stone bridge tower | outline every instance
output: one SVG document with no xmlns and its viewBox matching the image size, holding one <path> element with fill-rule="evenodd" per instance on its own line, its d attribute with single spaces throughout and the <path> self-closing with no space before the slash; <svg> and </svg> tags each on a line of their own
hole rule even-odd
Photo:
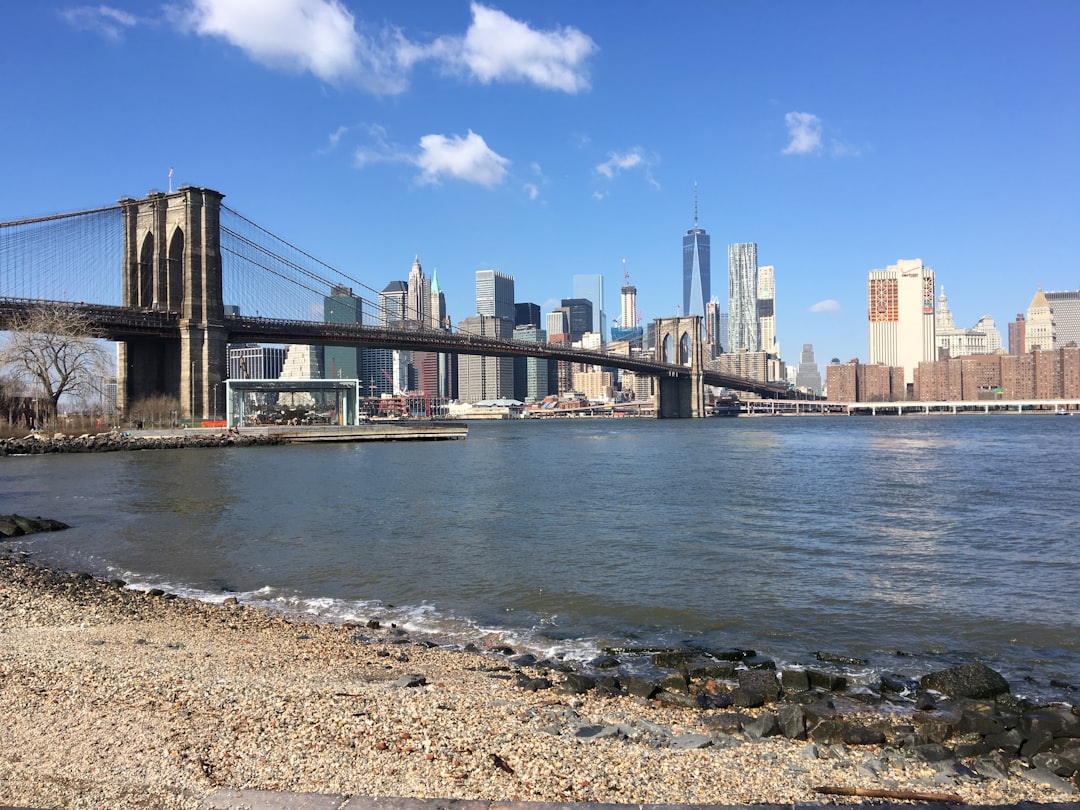
<svg viewBox="0 0 1080 810">
<path fill-rule="evenodd" d="M 661 362 L 689 367 L 689 374 L 658 377 L 656 411 L 657 418 L 694 418 L 707 416 L 705 405 L 703 376 L 704 356 L 702 333 L 702 315 L 690 315 L 671 318 L 655 319 L 656 359 Z"/>
<path fill-rule="evenodd" d="M 214 388 L 225 378 L 227 366 L 227 333 L 224 323 L 220 226 L 221 193 L 209 189 L 186 186 L 173 193 L 153 192 L 143 199 L 124 198 L 119 201 L 123 211 L 124 249 L 122 275 L 122 306 L 165 310 L 180 313 L 180 341 L 154 336 L 120 342 L 118 354 L 118 408 L 126 416 L 131 405 L 141 399 L 159 395 L 178 397 L 182 418 L 198 420 L 212 417 Z"/>
</svg>

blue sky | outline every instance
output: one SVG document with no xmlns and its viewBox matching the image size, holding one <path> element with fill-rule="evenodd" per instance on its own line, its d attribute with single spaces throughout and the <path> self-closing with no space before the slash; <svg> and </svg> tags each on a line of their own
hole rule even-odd
<svg viewBox="0 0 1080 810">
<path fill-rule="evenodd" d="M 0 14 L 0 56 L 5 102 L 0 122 L 0 221 L 91 208 L 158 189 L 187 184 L 214 187 L 244 216 L 375 288 L 406 277 L 415 255 L 439 276 L 454 323 L 474 312 L 474 271 L 494 267 L 515 276 L 518 300 L 550 306 L 573 293 L 574 274 L 604 273 L 609 317 L 616 315 L 625 259 L 644 319 L 675 314 L 681 299 L 681 237 L 692 226 L 697 182 L 699 220 L 714 244 L 713 293 L 725 300 L 727 243 L 756 241 L 760 264 L 775 265 L 778 335 L 784 360 L 796 364 L 802 343 L 814 343 L 818 361 L 867 357 L 866 274 L 916 256 L 934 268 L 959 326 L 990 313 L 1002 332 L 1037 290 L 1080 289 L 1080 3 L 1070 0 L 1039 2 L 569 2 L 286 0 L 116 0 L 94 5 L 42 1 L 5 4 Z"/>
</svg>

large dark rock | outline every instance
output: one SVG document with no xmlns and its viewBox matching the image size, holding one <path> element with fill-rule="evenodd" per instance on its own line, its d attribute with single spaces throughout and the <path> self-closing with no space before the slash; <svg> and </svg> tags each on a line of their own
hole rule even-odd
<svg viewBox="0 0 1080 810">
<path fill-rule="evenodd" d="M 1044 735 L 1054 738 L 1080 738 L 1080 718 L 1067 708 L 1044 707 L 1027 711 L 1019 719 L 1019 729 L 1026 738 Z"/>
<path fill-rule="evenodd" d="M 731 695 L 734 705 L 747 708 L 753 708 L 777 701 L 780 693 L 780 686 L 774 670 L 739 670 L 738 675 L 738 686 L 733 690 Z"/>
<path fill-rule="evenodd" d="M 920 683 L 923 688 L 931 689 L 952 697 L 991 698 L 1010 691 L 1008 683 L 1002 675 L 978 662 L 953 667 L 923 676 Z"/>
</svg>

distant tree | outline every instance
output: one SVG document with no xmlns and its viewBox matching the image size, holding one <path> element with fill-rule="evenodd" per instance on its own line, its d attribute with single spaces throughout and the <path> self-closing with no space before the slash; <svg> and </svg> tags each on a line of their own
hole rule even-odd
<svg viewBox="0 0 1080 810">
<path fill-rule="evenodd" d="M 136 401 L 128 408 L 128 420 L 133 423 L 137 421 L 153 427 L 170 426 L 175 426 L 175 421 L 181 409 L 181 403 L 177 396 L 157 395 Z"/>
<path fill-rule="evenodd" d="M 8 319 L 6 340 L 0 347 L 0 368 L 7 369 L 11 376 L 28 389 L 38 391 L 44 400 L 50 418 L 56 416 L 60 399 L 66 395 L 75 396 L 90 393 L 100 385 L 101 378 L 110 373 L 111 365 L 109 355 L 87 317 L 73 308 L 55 304 L 41 304 L 23 315 Z"/>
</svg>

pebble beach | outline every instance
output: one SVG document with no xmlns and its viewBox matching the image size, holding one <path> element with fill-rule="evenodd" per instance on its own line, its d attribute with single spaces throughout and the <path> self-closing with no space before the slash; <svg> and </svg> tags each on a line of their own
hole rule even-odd
<svg viewBox="0 0 1080 810">
<path fill-rule="evenodd" d="M 221 788 L 376 796 L 513 801 L 702 804 L 831 802 L 822 788 L 869 793 L 865 798 L 844 797 L 843 803 L 876 801 L 875 790 L 948 797 L 974 805 L 1076 801 L 1075 784 L 1016 766 L 993 778 L 957 765 L 926 762 L 890 745 L 824 745 L 780 737 L 746 740 L 718 711 L 671 707 L 651 699 L 559 691 L 557 674 L 516 666 L 503 654 L 440 648 L 392 627 L 320 624 L 236 604 L 208 604 L 130 589 L 83 575 L 52 571 L 9 553 L 0 561 L 0 805 L 83 808 L 200 808 L 206 796 Z M 534 692 L 520 687 L 520 677 L 552 677 L 554 688 Z M 903 727 L 906 717 L 879 717 L 885 725 Z"/>
</svg>

